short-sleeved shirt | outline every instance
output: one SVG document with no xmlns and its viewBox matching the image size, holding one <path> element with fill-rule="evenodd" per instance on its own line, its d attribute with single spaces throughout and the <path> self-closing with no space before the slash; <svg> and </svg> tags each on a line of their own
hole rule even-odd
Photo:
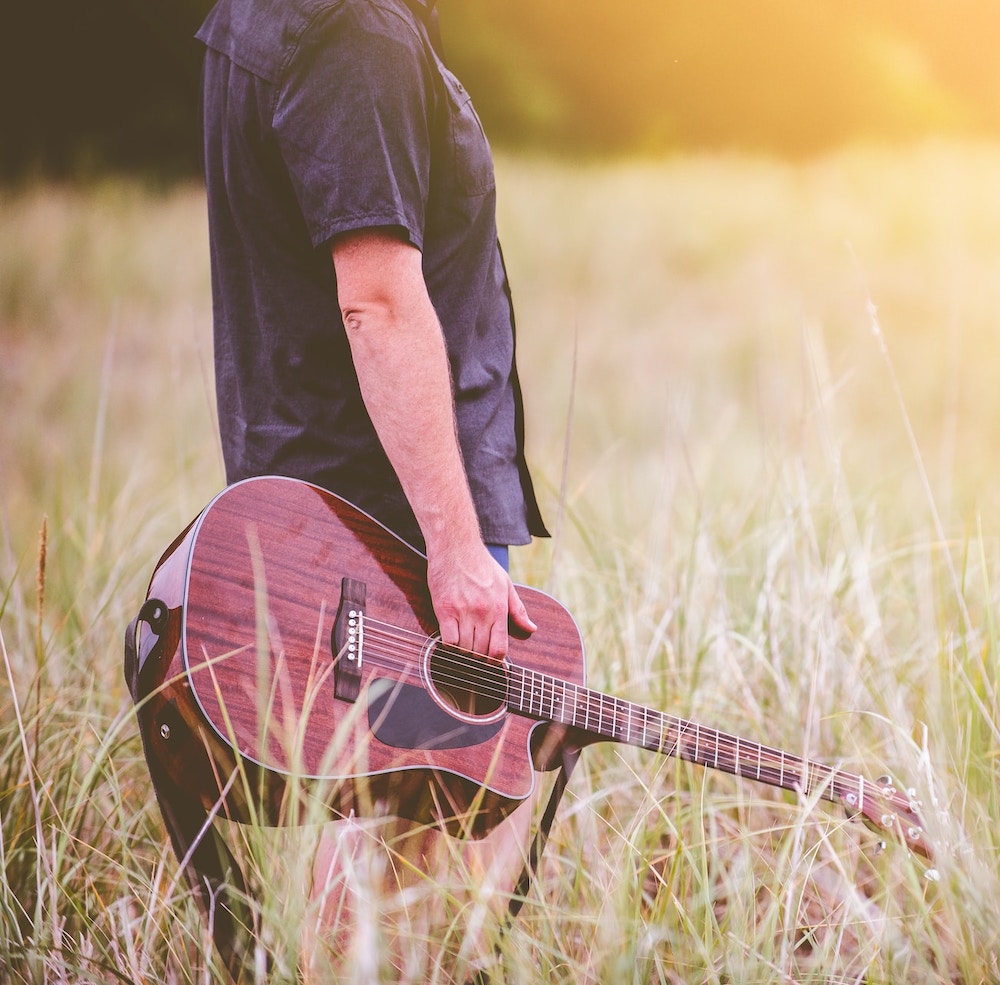
<svg viewBox="0 0 1000 985">
<path fill-rule="evenodd" d="M 227 482 L 259 474 L 284 474 L 313 481 L 344 496 L 414 544 L 422 544 L 419 529 L 363 404 L 339 307 L 329 241 L 340 233 L 389 226 L 421 251 L 424 279 L 443 330 L 452 375 L 459 442 L 485 541 L 517 545 L 545 532 L 524 458 L 522 405 L 514 357 L 514 322 L 510 292 L 496 231 L 492 154 L 468 95 L 440 58 L 432 13 L 424 0 L 220 0 L 197 34 L 206 46 L 203 79 L 204 152 L 211 241 L 217 402 Z"/>
</svg>

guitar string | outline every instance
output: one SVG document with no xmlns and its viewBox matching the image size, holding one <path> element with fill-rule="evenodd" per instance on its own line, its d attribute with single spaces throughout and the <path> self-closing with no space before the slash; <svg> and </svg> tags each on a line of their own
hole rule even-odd
<svg viewBox="0 0 1000 985">
<path fill-rule="evenodd" d="M 864 781 L 862 777 L 705 726 L 701 726 L 570 682 L 514 665 L 513 670 L 540 678 L 539 711 L 545 706 L 545 683 L 549 683 L 554 722 L 557 686 L 563 691 L 563 705 L 567 698 L 566 687 L 574 688 L 573 713 L 568 724 L 575 724 L 581 695 L 588 725 L 593 715 L 601 722 L 608 702 L 613 704 L 609 729 L 596 731 L 621 739 L 634 733 L 645 740 L 631 744 L 744 776 L 769 781 L 783 787 L 798 786 L 793 780 L 803 776 L 806 794 L 821 788 L 832 800 L 856 791 Z M 510 701 L 507 670 L 491 666 L 486 656 L 459 647 L 436 642 L 434 638 L 371 618 L 365 618 L 366 641 L 370 646 L 373 634 L 384 646 L 379 652 L 385 666 L 401 671 L 412 668 L 414 655 L 421 656 L 430 644 L 435 643 L 435 671 L 431 677 L 437 685 L 452 685 L 503 705 Z M 663 723 L 650 730 L 648 721 L 650 714 Z M 649 745 L 650 732 L 658 733 L 660 738 Z M 471 681 L 468 674 L 474 671 L 478 680 Z M 702 741 L 708 748 L 700 755 Z M 601 707 L 593 709 L 595 699 Z"/>
<path fill-rule="evenodd" d="M 695 723 L 566 681 L 517 665 L 507 665 L 513 673 L 530 676 L 539 682 L 539 715 L 545 703 L 545 685 L 549 685 L 553 722 L 557 688 L 563 689 L 563 705 L 568 697 L 566 687 L 574 688 L 572 722 L 576 726 L 579 700 L 582 696 L 588 729 L 592 716 L 603 722 L 606 705 L 611 702 L 610 727 L 591 731 L 654 751 L 788 789 L 803 789 L 807 796 L 816 791 L 826 799 L 836 802 L 848 796 L 858 797 L 857 807 L 868 801 L 889 799 L 899 812 L 912 815 L 908 805 L 895 796 L 887 798 L 884 792 L 861 776 Z M 409 629 L 368 617 L 364 621 L 369 645 L 373 636 L 382 643 L 382 665 L 400 672 L 411 670 L 415 660 L 433 643 L 439 672 L 433 676 L 437 684 L 450 684 L 504 704 L 510 704 L 509 673 L 503 666 L 495 666 L 484 655 L 449 644 Z M 627 737 L 634 733 L 647 738 L 649 714 L 662 722 L 656 743 L 630 742 Z M 715 753 L 699 756 L 701 741 L 710 742 Z M 490 682 L 484 687 L 468 677 L 473 668 L 478 679 L 485 675 Z M 441 673 L 441 666 L 456 669 Z M 535 702 L 529 700 L 528 713 Z M 804 785 L 794 781 L 804 777 Z"/>
<path fill-rule="evenodd" d="M 689 723 L 654 709 L 647 709 L 615 697 L 583 689 L 588 723 L 593 697 L 602 705 L 609 701 L 616 705 L 608 735 L 619 738 L 633 732 L 649 735 L 648 716 L 652 714 L 666 723 L 667 729 L 657 728 L 661 739 L 651 746 L 646 743 L 634 743 L 668 755 L 675 755 L 698 763 L 732 771 L 738 775 L 761 779 L 770 775 L 779 786 L 789 786 L 788 776 L 797 777 L 804 775 L 807 792 L 823 786 L 842 796 L 844 784 L 854 790 L 862 779 L 849 773 L 709 728 Z M 484 656 L 461 648 L 438 643 L 435 652 L 438 672 L 432 675 L 436 683 L 451 684 L 503 703 L 509 700 L 506 674 L 501 668 L 493 669 Z M 401 670 L 412 666 L 411 650 L 417 649 L 421 655 L 435 639 L 372 619 L 367 619 L 369 643 L 372 631 L 394 647 L 396 656 L 404 655 Z M 542 674 L 542 692 L 539 698 L 539 710 L 545 705 L 544 684 L 551 683 L 553 711 L 555 702 L 554 687 L 573 687 L 580 697 L 580 685 Z M 485 687 L 468 679 L 474 661 L 478 677 L 484 674 L 493 679 L 493 685 Z M 699 755 L 698 747 L 703 739 L 707 743 L 714 738 L 709 747 L 715 749 L 715 754 Z M 441 665 L 456 667 L 459 671 L 450 676 L 440 672 Z M 752 756 L 738 756 L 741 743 Z M 519 672 L 539 676 L 537 672 L 515 667 Z M 373 629 L 375 623 L 386 627 L 389 631 Z M 441 654 L 446 653 L 452 659 L 446 660 Z"/>
<path fill-rule="evenodd" d="M 787 789 L 802 790 L 806 796 L 816 793 L 833 803 L 855 797 L 852 806 L 863 808 L 866 803 L 889 802 L 895 811 L 920 823 L 907 801 L 872 784 L 862 776 L 685 720 L 518 665 L 496 666 L 485 656 L 373 618 L 365 618 L 369 641 L 374 632 L 394 655 L 393 663 L 404 672 L 412 667 L 414 653 L 421 655 L 434 643 L 437 671 L 432 677 L 439 684 L 451 684 L 503 704 L 510 704 L 509 674 L 529 675 L 542 685 L 538 691 L 539 715 L 544 707 L 546 683 L 550 690 L 551 721 L 560 721 L 555 715 L 556 688 L 563 690 L 563 704 L 572 696 L 571 724 L 576 725 L 582 696 L 588 729 L 593 713 L 602 721 L 606 704 L 612 703 L 610 728 L 595 732 L 655 751 Z M 660 720 L 659 740 L 649 745 L 648 715 Z M 701 741 L 711 742 L 707 755 L 699 755 Z M 632 732 L 642 735 L 644 742 L 628 742 Z M 449 674 L 442 671 L 442 667 L 456 668 Z M 469 673 L 474 671 L 477 681 L 470 681 Z M 570 697 L 566 688 L 574 688 L 574 694 Z M 535 702 L 529 698 L 528 713 Z M 489 682 L 484 686 L 480 680 L 485 676 Z"/>
</svg>

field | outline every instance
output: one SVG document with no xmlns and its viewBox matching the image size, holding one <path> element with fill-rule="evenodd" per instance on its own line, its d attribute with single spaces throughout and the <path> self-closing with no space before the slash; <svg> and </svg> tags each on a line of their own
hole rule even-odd
<svg viewBox="0 0 1000 985">
<path fill-rule="evenodd" d="M 1000 983 L 998 644 L 995 617 L 1000 576 L 1000 390 L 995 381 L 1000 302 L 1000 147 L 933 144 L 902 150 L 853 149 L 803 164 L 714 156 L 582 165 L 502 157 L 498 164 L 501 232 L 517 305 L 519 363 L 528 403 L 528 450 L 553 538 L 514 553 L 515 578 L 551 591 L 574 612 L 587 645 L 590 685 L 760 742 L 915 790 L 936 855 L 932 867 L 824 802 L 609 743 L 586 749 L 559 811 L 540 876 L 501 951 L 495 982 Z M 0 643 L 0 981 L 34 983 L 205 983 L 226 981 L 165 839 L 121 671 L 121 639 L 160 551 L 223 484 L 213 416 L 210 293 L 201 190 L 109 182 L 84 189 L 42 186 L 0 193 Z M 304 900 L 277 887 L 260 901 L 275 965 L 266 981 L 291 981 Z M 292 854 L 253 831 L 258 873 L 275 888 Z M 449 981 L 429 948 L 419 981 Z M 378 980 L 360 965 L 352 982 Z"/>
</svg>

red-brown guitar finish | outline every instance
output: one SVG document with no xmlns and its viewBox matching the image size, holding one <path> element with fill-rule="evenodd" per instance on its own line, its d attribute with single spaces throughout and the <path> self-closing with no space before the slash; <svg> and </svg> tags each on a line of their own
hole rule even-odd
<svg viewBox="0 0 1000 985">
<path fill-rule="evenodd" d="M 303 802 L 318 802 L 335 816 L 381 810 L 481 836 L 532 792 L 535 769 L 552 769 L 564 744 L 605 740 L 628 744 L 843 805 L 850 815 L 895 835 L 916 853 L 930 857 L 913 791 L 898 790 L 886 776 L 875 785 L 862 777 L 586 687 L 583 646 L 576 624 L 565 608 L 545 593 L 517 586 L 537 629 L 528 639 L 512 639 L 503 664 L 438 643 L 426 582 L 426 559 L 365 514 L 329 492 L 295 479 L 263 477 L 238 482 L 219 495 L 167 551 L 154 572 L 137 637 L 140 698 L 150 704 L 142 718 L 146 748 L 180 785 L 198 794 L 207 808 L 219 801 L 231 817 L 281 823 L 300 817 Z"/>
<path fill-rule="evenodd" d="M 155 730 L 150 737 L 179 782 L 191 782 L 193 761 L 203 782 L 208 770 L 189 741 L 176 753 L 192 729 L 209 749 L 217 775 L 202 793 L 207 805 L 214 801 L 234 762 L 228 749 L 239 749 L 242 771 L 252 777 L 230 792 L 230 813 L 238 817 L 252 811 L 238 787 L 265 788 L 265 817 L 286 813 L 285 778 L 323 779 L 323 797 L 335 813 L 364 809 L 373 800 L 390 799 L 396 811 L 419 820 L 466 815 L 477 835 L 490 828 L 532 791 L 533 767 L 550 768 L 564 727 L 552 726 L 546 743 L 544 723 L 491 706 L 483 713 L 451 712 L 457 746 L 427 749 L 385 744 L 377 735 L 421 728 L 412 718 L 430 713 L 448 721 L 447 704 L 426 674 L 436 626 L 426 586 L 426 559 L 360 510 L 316 486 L 279 476 L 237 482 L 217 497 L 160 561 L 148 594 L 166 601 L 178 643 L 155 682 L 174 716 L 168 740 Z M 539 628 L 527 641 L 511 638 L 508 661 L 583 685 L 585 674 L 583 648 L 577 626 L 568 611 L 547 594 L 519 585 L 519 592 Z M 335 698 L 335 656 L 330 640 L 340 604 L 344 577 L 362 581 L 365 587 L 365 635 L 362 647 L 360 694 L 354 703 Z M 372 722 L 368 688 L 376 681 L 384 692 L 388 681 L 405 686 L 388 713 Z M 363 792 L 353 781 L 365 778 Z"/>
</svg>

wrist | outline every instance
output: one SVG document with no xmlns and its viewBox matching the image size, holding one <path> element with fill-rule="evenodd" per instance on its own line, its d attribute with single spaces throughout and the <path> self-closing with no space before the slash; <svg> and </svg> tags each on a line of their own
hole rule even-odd
<svg viewBox="0 0 1000 985">
<path fill-rule="evenodd" d="M 485 549 L 477 519 L 473 513 L 471 517 L 453 514 L 444 514 L 428 523 L 426 528 L 422 528 L 428 557 L 455 556 L 468 558 L 477 552 Z"/>
</svg>

